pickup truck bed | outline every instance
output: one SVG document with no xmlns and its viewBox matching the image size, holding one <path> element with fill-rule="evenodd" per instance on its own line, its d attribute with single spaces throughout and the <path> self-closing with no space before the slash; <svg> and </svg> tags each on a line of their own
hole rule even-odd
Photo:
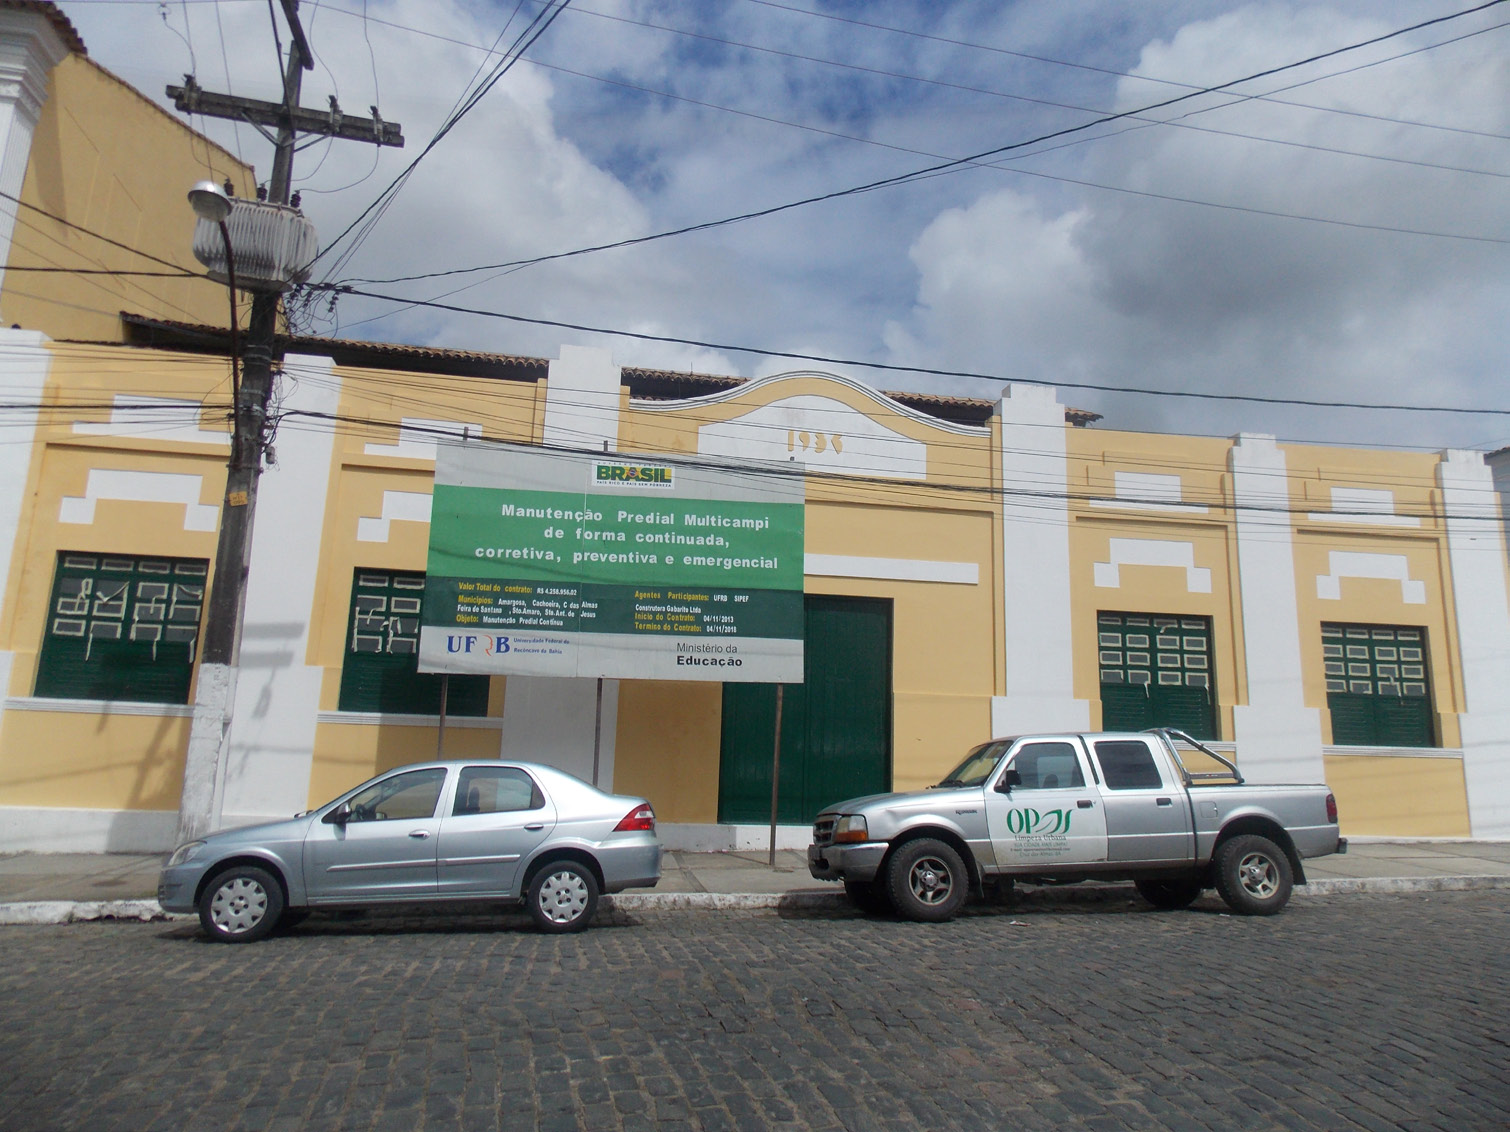
<svg viewBox="0 0 1510 1132">
<path fill-rule="evenodd" d="M 1335 799 L 1324 785 L 1250 785 L 1234 764 L 1181 733 L 1163 729 L 1149 732 L 1034 735 L 993 740 L 974 749 L 950 776 L 929 790 L 854 798 L 828 808 L 818 816 L 807 860 L 814 878 L 842 881 L 853 902 L 872 910 L 889 907 L 908 919 L 950 919 L 970 895 L 1020 882 L 1065 883 L 1088 879 L 1134 881 L 1143 895 L 1161 908 L 1185 907 L 1212 886 L 1236 912 L 1271 915 L 1285 907 L 1294 884 L 1305 884 L 1303 860 L 1347 849 L 1339 833 Z M 1177 743 L 1197 749 L 1221 770 L 1190 770 Z"/>
</svg>

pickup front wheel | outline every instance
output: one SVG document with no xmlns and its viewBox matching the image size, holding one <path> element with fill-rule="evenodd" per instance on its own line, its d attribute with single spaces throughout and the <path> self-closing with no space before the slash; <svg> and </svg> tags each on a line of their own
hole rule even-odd
<svg viewBox="0 0 1510 1132">
<path fill-rule="evenodd" d="M 1249 915 L 1271 915 L 1280 911 L 1290 899 L 1293 882 L 1291 865 L 1284 852 L 1271 840 L 1257 835 L 1239 835 L 1223 843 L 1217 850 L 1215 858 L 1215 885 L 1222 899 L 1236 912 Z"/>
<path fill-rule="evenodd" d="M 906 843 L 893 854 L 887 870 L 887 882 L 893 906 L 900 917 L 916 921 L 939 922 L 950 920 L 964 904 L 968 894 L 969 879 L 965 865 L 956 851 L 944 842 L 925 838 Z"/>
</svg>

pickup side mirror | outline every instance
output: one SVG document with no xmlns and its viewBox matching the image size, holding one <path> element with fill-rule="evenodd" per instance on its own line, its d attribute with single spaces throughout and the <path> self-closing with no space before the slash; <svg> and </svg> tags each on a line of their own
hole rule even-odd
<svg viewBox="0 0 1510 1132">
<path fill-rule="evenodd" d="M 1006 769 L 995 788 L 997 793 L 1010 794 L 1013 787 L 1021 785 L 1022 781 L 1021 773 L 1015 767 Z"/>
<path fill-rule="evenodd" d="M 322 819 L 323 823 L 344 826 L 351 819 L 352 811 L 349 803 L 343 802 L 325 815 Z"/>
</svg>

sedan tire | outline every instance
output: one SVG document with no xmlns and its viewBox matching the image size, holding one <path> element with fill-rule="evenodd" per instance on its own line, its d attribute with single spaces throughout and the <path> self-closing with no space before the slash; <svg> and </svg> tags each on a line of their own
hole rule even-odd
<svg viewBox="0 0 1510 1132">
<path fill-rule="evenodd" d="M 212 939 L 228 943 L 249 943 L 265 938 L 278 926 L 285 904 L 281 884 L 270 872 L 254 866 L 238 865 L 227 869 L 213 877 L 203 890 L 197 907 L 203 932 Z"/>
<path fill-rule="evenodd" d="M 598 884 L 592 872 L 587 866 L 573 860 L 558 860 L 546 864 L 535 873 L 528 888 L 527 905 L 530 915 L 541 930 L 548 933 L 557 933 L 581 931 L 591 923 L 598 903 Z"/>
<path fill-rule="evenodd" d="M 927 922 L 942 922 L 953 918 L 963 906 L 968 895 L 969 876 L 962 859 L 952 847 L 938 839 L 922 838 L 905 844 L 894 853 L 887 867 L 888 888 L 892 903 L 898 915 L 906 919 Z"/>
</svg>

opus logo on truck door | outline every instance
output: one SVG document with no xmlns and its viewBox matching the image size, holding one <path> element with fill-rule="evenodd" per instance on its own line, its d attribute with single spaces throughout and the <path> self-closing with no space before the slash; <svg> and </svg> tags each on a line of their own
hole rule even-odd
<svg viewBox="0 0 1510 1132">
<path fill-rule="evenodd" d="M 1006 824 L 1009 832 L 1021 836 L 1067 834 L 1069 830 L 1073 811 L 1066 809 L 1058 809 L 1043 811 L 1025 807 L 1009 810 L 1006 815 Z"/>
<path fill-rule="evenodd" d="M 475 650 L 489 656 L 508 654 L 511 650 L 509 636 L 479 635 L 464 634 L 460 635 L 448 634 L 446 640 L 447 653 L 461 653 L 471 655 Z"/>
</svg>

